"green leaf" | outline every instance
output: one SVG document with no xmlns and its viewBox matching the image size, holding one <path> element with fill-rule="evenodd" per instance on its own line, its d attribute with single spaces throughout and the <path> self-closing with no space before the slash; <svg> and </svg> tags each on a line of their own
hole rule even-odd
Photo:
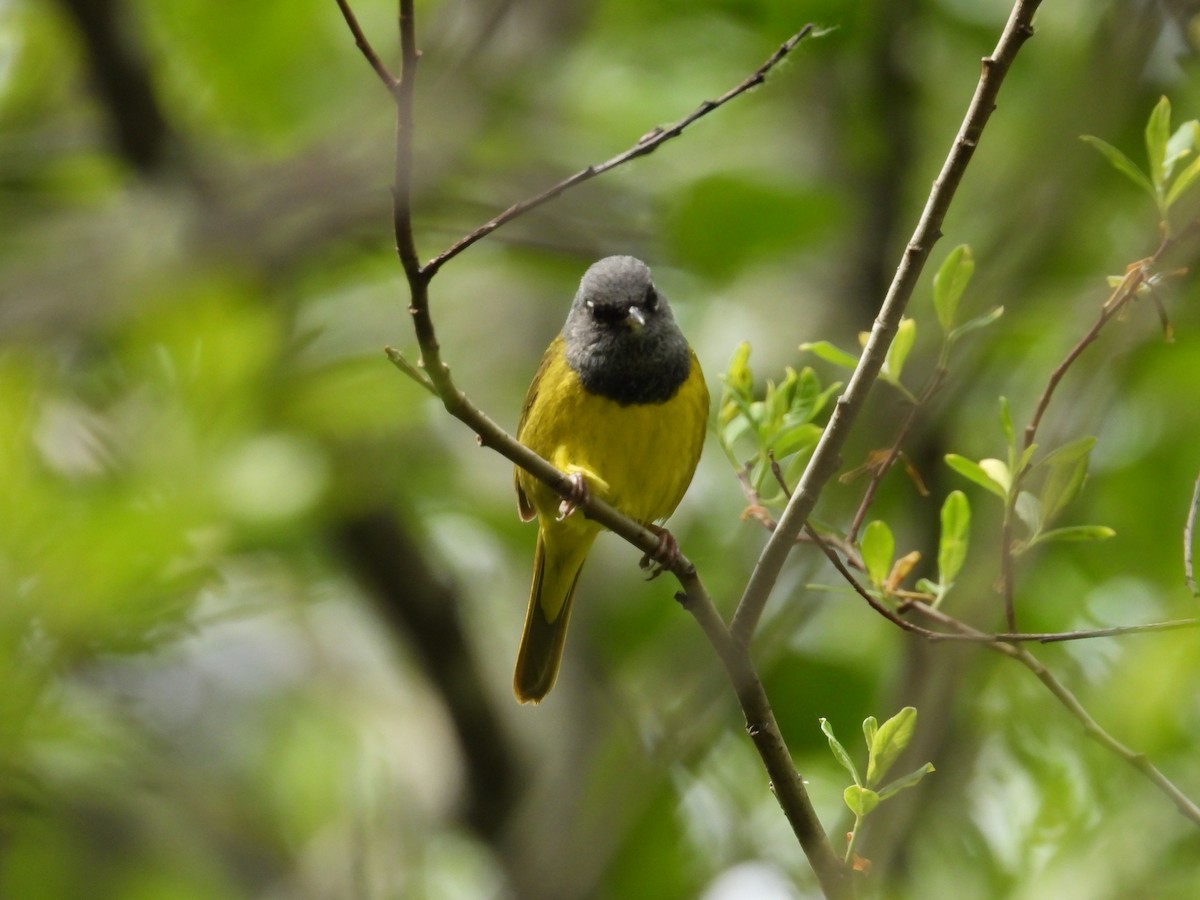
<svg viewBox="0 0 1200 900">
<path fill-rule="evenodd" d="M 910 318 L 902 318 L 895 337 L 889 347 L 881 373 L 882 377 L 899 385 L 903 366 L 915 341 L 916 333 L 916 322 Z"/>
<path fill-rule="evenodd" d="M 1066 463 L 1072 463 L 1081 458 L 1086 458 L 1094 447 L 1097 441 L 1096 436 L 1085 436 L 1059 446 L 1050 452 L 1038 463 L 1038 467 L 1054 466 Z"/>
<path fill-rule="evenodd" d="M 933 288 L 934 305 L 939 323 L 944 333 L 949 335 L 953 329 L 956 318 L 957 307 L 974 271 L 974 262 L 969 246 L 964 244 L 956 247 L 948 254 L 934 277 Z"/>
<path fill-rule="evenodd" d="M 1035 535 L 1040 531 L 1042 524 L 1042 505 L 1036 496 L 1027 491 L 1020 491 L 1017 497 L 1015 505 L 1015 511 L 1018 517 L 1026 526 L 1031 534 Z"/>
<path fill-rule="evenodd" d="M 815 447 L 823 433 L 823 429 L 819 426 L 808 422 L 803 422 L 783 428 L 772 443 L 772 448 L 777 460 L 782 460 L 795 453 Z"/>
<path fill-rule="evenodd" d="M 970 332 L 981 329 L 990 325 L 999 319 L 1004 313 L 1004 306 L 998 306 L 983 314 L 969 320 L 953 329 L 947 337 L 947 341 L 954 342 Z"/>
<path fill-rule="evenodd" d="M 875 735 L 878 730 L 878 726 L 877 719 L 873 716 L 868 716 L 863 722 L 863 732 L 868 752 L 873 743 Z"/>
<path fill-rule="evenodd" d="M 1041 491 L 1041 501 L 1044 522 L 1049 522 L 1078 495 L 1086 479 L 1091 451 L 1096 441 L 1095 437 L 1088 436 L 1068 443 L 1052 451 L 1038 464 L 1038 468 L 1048 468 L 1049 472 Z"/>
<path fill-rule="evenodd" d="M 725 374 L 725 384 L 732 390 L 743 396 L 749 396 L 753 382 L 753 376 L 748 364 L 752 348 L 750 342 L 741 342 L 735 350 Z"/>
<path fill-rule="evenodd" d="M 893 781 L 878 791 L 880 801 L 885 800 L 903 790 L 914 786 L 920 782 L 926 774 L 936 771 L 932 763 L 928 762 L 920 768 L 900 778 Z"/>
<path fill-rule="evenodd" d="M 1195 120 L 1181 124 L 1173 133 L 1167 142 L 1165 157 L 1163 163 L 1165 176 L 1169 179 L 1177 164 L 1193 153 L 1196 147 L 1196 138 L 1197 124 Z"/>
<path fill-rule="evenodd" d="M 987 475 L 993 481 L 1001 487 L 1006 497 L 1012 485 L 1012 474 L 1007 464 L 1000 459 L 986 458 L 979 461 L 979 466 Z"/>
<path fill-rule="evenodd" d="M 1165 162 L 1170 134 L 1170 125 L 1171 109 L 1169 99 L 1164 95 L 1160 99 L 1152 111 L 1145 128 L 1145 140 L 1150 178 L 1155 186 L 1159 187 L 1164 183 L 1166 176 Z"/>
<path fill-rule="evenodd" d="M 917 708 L 909 706 L 904 708 L 880 726 L 871 744 L 867 775 L 866 785 L 871 786 L 878 785 L 897 758 L 909 743 L 915 730 L 917 715 Z"/>
<path fill-rule="evenodd" d="M 970 521 L 970 505 L 965 493 L 955 490 L 948 495 L 941 509 L 941 529 L 938 553 L 938 564 L 939 578 L 942 585 L 948 585 L 952 583 L 963 565 L 967 553 Z"/>
<path fill-rule="evenodd" d="M 729 417 L 725 425 L 720 429 L 720 440 L 726 447 L 730 448 L 751 429 L 749 421 L 743 416 Z M 736 412 L 736 405 L 730 404 L 731 408 Z"/>
<path fill-rule="evenodd" d="M 1115 530 L 1107 526 L 1091 525 L 1084 525 L 1080 526 L 1070 526 L 1042 532 L 1034 542 L 1041 543 L 1052 541 L 1093 541 L 1106 540 L 1116 535 Z"/>
<path fill-rule="evenodd" d="M 832 752 L 835 758 L 848 772 L 856 785 L 861 784 L 861 780 L 850 756 L 835 736 L 831 725 L 825 717 L 819 719 L 821 729 L 827 738 Z"/>
<path fill-rule="evenodd" d="M 844 351 L 827 341 L 802 343 L 799 348 L 802 351 L 811 352 L 819 358 L 835 365 L 854 370 L 858 363 L 858 358 Z"/>
<path fill-rule="evenodd" d="M 889 575 L 894 557 L 895 545 L 893 534 L 886 523 L 876 519 L 867 525 L 860 541 L 860 549 L 865 567 L 872 584 L 877 587 L 881 587 Z"/>
<path fill-rule="evenodd" d="M 862 818 L 869 814 L 880 802 L 880 796 L 874 791 L 861 787 L 856 784 L 846 788 L 843 795 L 845 803 L 857 818 Z"/>
<path fill-rule="evenodd" d="M 1001 417 L 1001 422 L 1006 443 L 1011 448 L 1015 450 L 1015 430 L 1007 397 L 1000 397 Z"/>
<path fill-rule="evenodd" d="M 1012 471 L 1019 472 L 1024 471 L 1032 457 L 1038 448 L 1038 444 L 1034 443 L 1026 447 L 1017 461 Z"/>
<path fill-rule="evenodd" d="M 1144 172 L 1123 153 L 1115 147 L 1096 137 L 1089 135 L 1082 135 L 1081 139 L 1101 152 L 1115 169 L 1125 175 L 1153 198 L 1157 197 L 1154 185 Z"/>
<path fill-rule="evenodd" d="M 946 463 L 955 471 L 969 480 L 983 487 L 1003 499 L 1007 497 L 1006 489 L 989 475 L 980 464 L 952 452 L 944 457 Z"/>
<path fill-rule="evenodd" d="M 1164 201 L 1165 207 L 1169 209 L 1196 181 L 1200 176 L 1200 156 L 1191 162 L 1172 182 Z"/>
</svg>

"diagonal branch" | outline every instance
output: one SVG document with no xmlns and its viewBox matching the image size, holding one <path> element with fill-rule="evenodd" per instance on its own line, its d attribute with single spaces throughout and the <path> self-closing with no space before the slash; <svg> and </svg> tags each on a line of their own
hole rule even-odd
<svg viewBox="0 0 1200 900">
<path fill-rule="evenodd" d="M 489 221 L 463 237 L 424 266 L 424 272 L 431 276 L 447 262 L 481 239 L 508 222 L 555 198 L 570 189 L 636 158 L 650 154 L 668 141 L 681 135 L 687 127 L 739 96 L 764 82 L 769 72 L 779 63 L 804 39 L 814 33 L 814 26 L 810 23 L 782 44 L 759 68 L 737 85 L 714 100 L 706 101 L 691 113 L 670 126 L 658 126 L 643 136 L 629 149 L 601 163 L 586 167 L 535 196 L 516 203 Z"/>
<path fill-rule="evenodd" d="M 793 496 L 758 559 L 736 611 L 731 627 L 736 640 L 748 645 L 793 544 L 815 506 L 822 489 L 840 465 L 840 453 L 874 383 L 930 251 L 941 234 L 941 225 L 985 126 L 995 108 L 997 94 L 1017 53 L 1033 32 L 1031 20 L 1042 0 L 1016 0 L 994 52 L 982 60 L 982 73 L 955 141 L 935 182 L 915 230 L 905 250 L 858 365 L 837 405 Z"/>
<path fill-rule="evenodd" d="M 347 0 L 336 0 L 349 29 L 355 40 L 357 46 L 389 92 L 395 92 L 399 84 L 399 80 L 389 70 L 377 54 L 363 32 Z"/>
<path fill-rule="evenodd" d="M 1022 647 L 1007 643 L 990 642 L 986 645 L 994 651 L 1018 661 L 1033 673 L 1066 709 L 1074 717 L 1080 722 L 1088 736 L 1127 762 L 1144 775 L 1169 798 L 1183 815 L 1196 824 L 1200 824 L 1200 807 L 1185 794 L 1143 754 L 1133 750 L 1119 741 L 1096 721 L 1073 693 L 1039 660 Z M 964 633 L 979 633 L 969 626 L 929 606 L 918 604 L 913 607 L 940 624 L 956 629 Z"/>
</svg>

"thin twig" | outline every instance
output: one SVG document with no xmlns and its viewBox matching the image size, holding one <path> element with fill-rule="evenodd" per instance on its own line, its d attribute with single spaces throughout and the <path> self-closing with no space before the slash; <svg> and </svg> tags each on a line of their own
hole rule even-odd
<svg viewBox="0 0 1200 900">
<path fill-rule="evenodd" d="M 809 23 L 785 42 L 754 72 L 740 83 L 714 100 L 704 102 L 691 113 L 672 125 L 665 127 L 659 126 L 644 135 L 629 149 L 601 163 L 588 166 L 540 193 L 513 205 L 489 221 L 463 237 L 426 264 L 424 270 L 430 277 L 445 263 L 484 237 L 508 222 L 553 199 L 571 188 L 632 160 L 653 152 L 666 142 L 680 135 L 690 125 L 744 93 L 764 82 L 768 73 L 792 51 L 800 42 L 814 32 L 814 25 Z"/>
<path fill-rule="evenodd" d="M 909 412 L 897 432 L 883 461 L 878 466 L 872 466 L 873 472 L 855 515 L 847 532 L 847 540 L 852 543 L 856 540 L 877 491 L 883 479 L 890 470 L 901 453 L 902 447 L 915 423 L 919 412 L 940 387 L 947 374 L 947 369 L 943 366 L 938 366 L 915 402 L 910 404 Z"/>
<path fill-rule="evenodd" d="M 1200 474 L 1198 474 L 1194 487 L 1191 503 L 1185 526 L 1183 537 L 1184 543 L 1184 557 L 1185 579 L 1187 585 L 1194 597 L 1198 594 L 1197 585 L 1194 574 L 1193 561 L 1194 532 L 1197 515 L 1197 510 L 1200 505 Z"/>
<path fill-rule="evenodd" d="M 399 81 L 382 62 L 363 32 L 347 0 L 336 0 L 338 5 L 359 49 L 387 89 L 394 93 L 398 85 Z"/>
<path fill-rule="evenodd" d="M 1136 752 L 1119 741 L 1097 723 L 1076 697 L 1051 671 L 1024 648 L 1008 643 L 991 642 L 987 645 L 995 651 L 1018 661 L 1031 671 L 1060 702 L 1083 726 L 1086 735 L 1123 759 L 1144 775 L 1170 799 L 1181 813 L 1196 824 L 1200 824 L 1200 808 L 1141 753 Z M 948 627 L 974 632 L 970 627 L 932 607 L 913 604 L 921 613 Z"/>
<path fill-rule="evenodd" d="M 776 529 L 764 547 L 741 598 L 731 625 L 735 640 L 748 645 L 790 550 L 817 502 L 821 490 L 840 464 L 840 452 L 876 378 L 934 242 L 941 236 L 941 224 L 995 105 L 998 91 L 1021 46 L 1033 34 L 1031 19 L 1042 0 L 1016 0 L 994 53 L 982 60 L 982 73 L 956 139 L 933 186 L 920 219 L 907 246 L 857 366 L 843 395 L 838 399 L 834 412 Z"/>
<path fill-rule="evenodd" d="M 1035 406 L 1035 410 L 1023 433 L 1023 450 L 1028 451 L 1034 444 L 1040 424 L 1061 381 L 1087 348 L 1096 341 L 1105 326 L 1138 296 L 1143 287 L 1154 284 L 1154 271 L 1169 251 L 1200 228 L 1200 223 L 1194 221 L 1174 235 L 1164 236 L 1153 254 L 1128 266 L 1124 276 L 1109 295 L 1094 323 L 1053 370 Z M 1000 553 L 1000 589 L 1002 594 L 1007 625 L 1010 631 L 1017 631 L 1017 625 L 1014 595 L 1015 542 L 1012 534 L 1013 524 L 1016 520 L 1016 504 L 1023 484 L 1033 467 L 1032 460 L 1012 474 L 1012 483 L 1008 491 L 1002 525 Z"/>
<path fill-rule="evenodd" d="M 938 620 L 953 627 L 954 632 L 938 632 L 919 626 L 904 617 L 900 612 L 916 608 L 924 612 L 933 607 L 919 599 L 912 599 L 904 604 L 901 610 L 893 609 L 873 595 L 854 574 L 825 538 L 806 524 L 806 534 L 825 554 L 831 563 L 852 589 L 870 605 L 873 610 L 898 627 L 933 642 L 947 641 L 991 644 L 1052 643 L 1121 636 L 1131 634 L 1187 629 L 1200 627 L 1200 619 L 1194 618 L 1152 623 L 1065 632 L 1035 633 L 1008 632 L 988 633 L 975 628 L 948 614 L 939 612 Z"/>
<path fill-rule="evenodd" d="M 437 388 L 425 373 L 406 359 L 400 351 L 387 345 L 384 349 L 385 354 L 391 362 L 407 376 L 436 397 L 439 396 Z"/>
<path fill-rule="evenodd" d="M 1084 629 L 1066 632 L 1036 633 L 1021 632 L 1015 633 L 996 633 L 988 636 L 992 642 L 1029 643 L 1035 642 L 1044 644 L 1123 636 L 1131 634 L 1151 633 L 1200 627 L 1200 619 L 1189 618 L 1150 623 L 1110 627 L 1095 629 Z"/>
</svg>

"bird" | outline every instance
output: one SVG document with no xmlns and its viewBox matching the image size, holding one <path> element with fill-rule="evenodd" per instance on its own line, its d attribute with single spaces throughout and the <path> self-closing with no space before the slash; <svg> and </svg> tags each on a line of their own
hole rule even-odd
<svg viewBox="0 0 1200 900">
<path fill-rule="evenodd" d="M 517 439 L 569 476 L 573 492 L 566 498 L 517 466 L 514 477 L 520 518 L 539 520 L 530 597 L 514 673 L 514 693 L 520 703 L 539 703 L 553 687 L 561 664 L 566 633 L 581 569 L 602 526 L 576 512 L 584 497 L 596 495 L 660 535 L 659 560 L 678 555 L 678 547 L 670 533 L 654 524 L 671 516 L 690 485 L 702 451 L 709 411 L 709 395 L 699 360 L 676 323 L 666 297 L 655 286 L 649 266 L 633 256 L 610 256 L 593 263 L 583 275 L 562 329 L 546 350 L 524 400 L 517 431 Z"/>
</svg>

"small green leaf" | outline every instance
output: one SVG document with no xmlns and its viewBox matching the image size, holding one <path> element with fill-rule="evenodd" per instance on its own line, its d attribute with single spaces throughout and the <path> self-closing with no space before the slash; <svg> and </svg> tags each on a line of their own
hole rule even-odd
<svg viewBox="0 0 1200 900">
<path fill-rule="evenodd" d="M 869 814 L 880 802 L 880 796 L 874 791 L 861 787 L 856 784 L 846 788 L 843 795 L 846 805 L 857 818 L 862 818 Z"/>
<path fill-rule="evenodd" d="M 863 732 L 868 752 L 873 743 L 874 737 L 878 730 L 878 726 L 877 719 L 873 716 L 868 716 L 863 722 Z"/>
<path fill-rule="evenodd" d="M 969 246 L 964 244 L 956 247 L 948 254 L 934 277 L 933 286 L 933 298 L 938 321 L 944 333 L 948 335 L 955 326 L 957 307 L 974 271 L 974 262 Z"/>
<path fill-rule="evenodd" d="M 1004 313 L 1004 306 L 998 306 L 983 314 L 972 319 L 953 329 L 946 338 L 951 342 L 955 342 L 964 335 L 973 331 L 981 329 L 990 325 L 999 319 Z"/>
<path fill-rule="evenodd" d="M 1031 534 L 1035 535 L 1040 531 L 1042 524 L 1042 505 L 1036 496 L 1027 491 L 1020 491 L 1016 499 L 1015 510 L 1018 517 L 1026 526 Z"/>
<path fill-rule="evenodd" d="M 1065 463 L 1072 463 L 1081 458 L 1086 458 L 1094 447 L 1097 441 L 1096 436 L 1085 436 L 1066 443 L 1051 451 L 1038 463 L 1038 467 L 1053 466 Z"/>
<path fill-rule="evenodd" d="M 944 586 L 931 581 L 929 578 L 919 578 L 915 586 L 917 591 L 937 597 L 944 593 Z"/>
<path fill-rule="evenodd" d="M 1011 487 L 1012 481 L 1012 474 L 1007 464 L 1000 459 L 986 458 L 979 461 L 979 466 L 987 475 L 992 480 L 1001 487 L 1006 497 Z"/>
<path fill-rule="evenodd" d="M 915 786 L 923 779 L 925 775 L 936 771 L 932 763 L 928 762 L 920 768 L 902 777 L 891 782 L 879 790 L 878 794 L 881 801 L 886 799 L 905 789 Z"/>
<path fill-rule="evenodd" d="M 1007 398 L 1002 396 L 1000 399 L 1001 415 L 1001 421 L 1006 443 L 1011 448 L 1015 448 L 1015 430 Z"/>
<path fill-rule="evenodd" d="M 939 578 L 942 585 L 948 585 L 952 583 L 963 565 L 967 553 L 970 521 L 970 511 L 969 502 L 964 492 L 955 490 L 948 495 L 941 509 L 941 529 L 938 553 L 938 564 Z"/>
<path fill-rule="evenodd" d="M 1166 177 L 1169 179 L 1176 166 L 1195 151 L 1196 127 L 1197 123 L 1193 120 L 1182 124 L 1173 132 L 1167 143 L 1165 156 L 1163 164 Z"/>
<path fill-rule="evenodd" d="M 1038 448 L 1038 444 L 1034 443 L 1026 447 L 1017 461 L 1013 471 L 1018 472 L 1023 472 L 1031 459 Z"/>
<path fill-rule="evenodd" d="M 1096 137 L 1089 135 L 1082 135 L 1081 139 L 1101 152 L 1115 169 L 1125 175 L 1153 198 L 1157 197 L 1154 185 L 1144 172 L 1123 153 L 1115 147 Z"/>
<path fill-rule="evenodd" d="M 917 712 L 916 707 L 905 707 L 880 726 L 872 741 L 869 758 L 866 785 L 871 786 L 878 785 L 912 738 L 916 726 Z"/>
<path fill-rule="evenodd" d="M 844 351 L 827 341 L 819 341 L 800 344 L 799 350 L 810 352 L 829 363 L 853 370 L 858 365 L 858 358 Z"/>
<path fill-rule="evenodd" d="M 889 575 L 894 557 L 895 545 L 893 534 L 885 522 L 876 519 L 867 525 L 860 541 L 860 551 L 869 577 L 874 587 L 881 587 Z"/>
<path fill-rule="evenodd" d="M 823 717 L 819 719 L 821 729 L 827 738 L 835 759 L 847 770 L 856 785 L 861 784 L 861 780 L 850 756 L 835 736 L 831 724 Z"/>
<path fill-rule="evenodd" d="M 1145 140 L 1150 177 L 1155 186 L 1159 187 L 1164 183 L 1166 175 L 1165 161 L 1170 134 L 1170 125 L 1171 109 L 1169 99 L 1164 95 L 1160 99 L 1152 111 L 1145 128 Z"/>
<path fill-rule="evenodd" d="M 916 333 L 916 322 L 910 318 L 902 318 L 896 334 L 888 350 L 881 375 L 890 381 L 899 384 L 903 367 L 915 341 Z"/>
<path fill-rule="evenodd" d="M 981 465 L 960 455 L 951 453 L 944 457 L 946 463 L 956 472 L 1002 498 L 1006 498 L 1007 494 L 1005 488 L 988 474 Z"/>
<path fill-rule="evenodd" d="M 1044 522 L 1049 522 L 1078 495 L 1086 479 L 1089 463 L 1089 454 L 1097 439 L 1089 436 L 1068 443 L 1051 452 L 1038 464 L 1038 468 L 1048 468 L 1049 472 L 1041 491 Z"/>
<path fill-rule="evenodd" d="M 725 425 L 721 428 L 720 435 L 721 441 L 728 447 L 732 448 L 734 444 L 750 430 L 750 423 L 744 416 L 737 416 L 735 417 L 730 417 Z M 736 406 L 732 405 L 736 413 Z"/>
<path fill-rule="evenodd" d="M 1191 162 L 1172 182 L 1163 204 L 1169 209 L 1196 181 L 1200 176 L 1200 156 Z"/>
<path fill-rule="evenodd" d="M 1036 539 L 1037 544 L 1052 541 L 1095 541 L 1104 540 L 1114 537 L 1117 532 L 1108 526 L 1091 525 L 1070 526 L 1042 532 Z"/>
<path fill-rule="evenodd" d="M 731 390 L 748 397 L 754 380 L 748 364 L 752 345 L 748 342 L 741 342 L 735 350 L 725 374 L 725 383 Z"/>
<path fill-rule="evenodd" d="M 823 433 L 823 428 L 808 422 L 802 422 L 782 429 L 771 444 L 777 460 L 782 460 L 794 453 L 815 447 Z"/>
</svg>

